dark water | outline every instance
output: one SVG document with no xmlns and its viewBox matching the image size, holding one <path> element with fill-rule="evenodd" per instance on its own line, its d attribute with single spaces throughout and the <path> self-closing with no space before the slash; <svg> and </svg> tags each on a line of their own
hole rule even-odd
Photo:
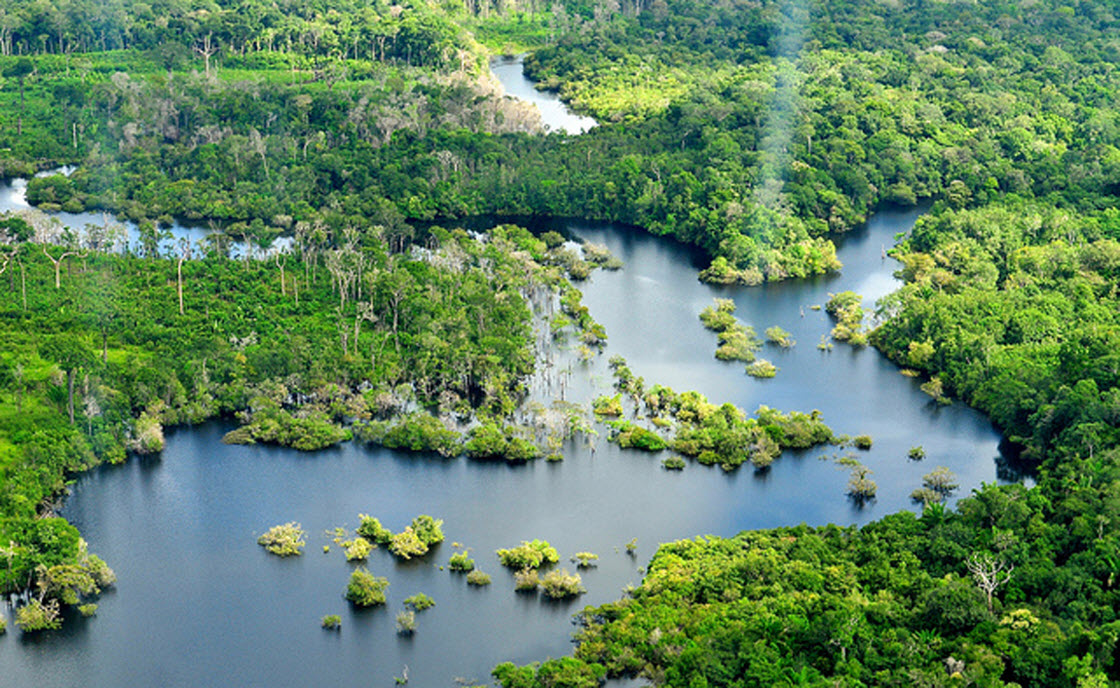
<svg viewBox="0 0 1120 688">
<path fill-rule="evenodd" d="M 526 662 L 570 653 L 571 614 L 583 607 L 617 599 L 625 585 L 637 584 L 657 542 L 787 524 L 862 523 L 911 505 L 907 496 L 935 466 L 946 465 L 959 476 L 963 493 L 997 477 L 997 434 L 982 416 L 962 406 L 937 407 L 878 353 L 839 345 L 829 354 L 815 348 L 830 325 L 824 313 L 809 309 L 837 291 L 852 288 L 874 297 L 891 289 L 893 264 L 880 250 L 914 222 L 915 212 L 884 212 L 839 247 L 846 268 L 840 276 L 752 289 L 713 288 L 697 282 L 693 253 L 678 244 L 625 227 L 569 223 L 570 235 L 607 244 L 627 265 L 621 272 L 598 272 L 584 286 L 586 304 L 609 331 L 608 351 L 585 365 L 564 351 L 552 371 L 571 368 L 563 392 L 572 401 L 610 390 L 606 358 L 620 353 L 647 382 L 700 391 L 716 402 L 730 401 L 751 410 L 763 403 L 783 410 L 820 410 L 836 432 L 872 434 L 875 447 L 860 454 L 880 486 L 878 500 L 860 510 L 843 495 L 847 474 L 815 451 L 783 455 L 769 471 L 740 470 L 732 474 L 690 463 L 681 474 L 660 469 L 659 457 L 620 451 L 600 438 L 593 453 L 584 443 L 567 445 L 564 462 L 514 466 L 408 455 L 353 445 L 313 454 L 275 448 L 224 446 L 219 441 L 226 428 L 216 423 L 172 432 L 162 457 L 93 470 L 78 479 L 63 512 L 118 573 L 118 587 L 103 597 L 96 618 L 71 620 L 63 631 L 26 638 L 13 629 L 0 639 L 0 686 L 390 686 L 407 664 L 411 686 L 451 686 L 456 678 L 488 684 L 488 670 L 501 661 Z M 357 526 L 360 511 L 376 516 L 395 531 L 423 512 L 445 520 L 446 542 L 422 560 L 398 563 L 383 550 L 372 552 L 368 569 L 391 580 L 386 608 L 353 611 L 342 597 L 351 569 L 337 546 L 322 554 L 328 528 Z M 582 574 L 587 593 L 573 603 L 556 604 L 514 593 L 511 574 L 500 568 L 493 550 L 533 538 L 549 539 L 565 558 L 584 550 L 600 554 L 599 566 Z M 735 299 L 740 317 L 759 331 L 778 324 L 799 340 L 793 350 L 762 352 L 782 369 L 772 381 L 746 377 L 741 366 L 714 360 L 715 336 L 701 327 L 696 314 L 717 295 Z M 254 541 L 270 525 L 298 520 L 309 533 L 306 554 L 284 561 L 266 554 Z M 494 576 L 489 588 L 469 588 L 462 577 L 443 570 L 455 540 L 471 548 L 480 568 Z M 418 631 L 411 639 L 396 636 L 393 620 L 405 597 L 422 591 L 437 605 L 417 615 Z M 320 630 L 319 619 L 329 613 L 343 616 L 341 633 Z M 923 444 L 929 457 L 919 464 L 905 459 L 908 447 Z M 625 542 L 637 537 L 637 557 L 625 554 Z"/>
<path fill-rule="evenodd" d="M 569 134 L 582 134 L 597 124 L 593 118 L 575 114 L 569 110 L 556 93 L 548 91 L 540 91 L 535 88 L 532 82 L 524 78 L 522 72 L 522 57 L 514 58 L 496 58 L 490 65 L 491 72 L 502 84 L 507 94 L 518 99 L 534 103 L 540 111 L 543 123 L 550 130 L 561 130 Z"/>
<path fill-rule="evenodd" d="M 859 287 L 870 294 L 890 287 L 891 260 L 880 259 L 880 245 L 911 224 L 915 213 L 880 213 L 866 230 L 845 240 L 840 253 L 848 268 L 838 277 L 752 289 L 714 289 L 697 282 L 690 252 L 672 242 L 616 226 L 570 225 L 575 236 L 606 243 L 627 265 L 621 272 L 595 274 L 585 287 L 585 301 L 610 334 L 609 350 L 586 366 L 573 361 L 567 396 L 577 400 L 610 388 L 605 358 L 622 353 L 639 376 L 753 409 L 761 403 L 784 409 L 819 409 L 837 432 L 873 434 L 874 449 L 860 454 L 880 486 L 878 501 L 860 510 L 844 496 L 845 473 L 813 452 L 784 456 L 765 474 L 744 469 L 732 474 L 692 464 L 679 474 L 662 470 L 655 456 L 621 452 L 601 439 L 593 455 L 584 444 L 567 446 L 564 461 L 519 467 L 406 455 L 351 445 L 311 455 L 285 449 L 222 446 L 219 423 L 173 432 L 161 458 L 94 470 L 79 479 L 63 511 L 119 574 L 118 587 L 103 598 L 96 618 L 70 622 L 64 631 L 27 640 L 16 631 L 0 639 L 5 686 L 231 685 L 389 685 L 407 664 L 412 686 L 449 686 L 456 677 L 486 682 L 490 668 L 503 660 L 522 662 L 569 653 L 570 615 L 584 605 L 616 600 L 624 586 L 636 583 L 657 542 L 787 524 L 860 523 L 910 506 L 908 495 L 937 464 L 951 467 L 966 490 L 996 479 L 997 435 L 983 417 L 959 404 L 940 409 L 876 352 L 838 346 L 829 354 L 814 347 L 830 326 L 824 314 L 808 309 L 834 291 Z M 448 541 L 423 560 L 399 564 L 381 549 L 370 557 L 369 570 L 390 580 L 388 607 L 365 612 L 352 611 L 341 597 L 351 568 L 338 547 L 323 555 L 328 528 L 357 525 L 359 511 L 375 515 L 396 531 L 421 512 L 444 519 Z M 492 551 L 531 538 L 549 539 L 565 558 L 585 549 L 601 555 L 600 565 L 582 575 L 589 593 L 567 605 L 514 593 L 511 575 L 500 568 Z M 776 379 L 759 381 L 712 357 L 716 338 L 701 327 L 695 315 L 717 295 L 735 298 L 742 318 L 760 330 L 775 323 L 792 332 L 799 342 L 791 351 L 764 351 L 781 369 Z M 257 535 L 273 524 L 294 520 L 309 532 L 306 555 L 289 561 L 270 557 L 254 543 Z M 468 545 L 495 582 L 486 589 L 469 589 L 462 577 L 440 569 L 452 552 L 452 540 Z M 420 591 L 434 597 L 437 606 L 418 615 L 419 630 L 411 640 L 395 635 L 394 618 L 404 598 Z M 322 631 L 317 620 L 335 612 L 343 617 L 341 634 Z M 919 464 L 906 460 L 906 450 L 922 443 L 929 457 Z M 628 557 L 623 544 L 637 536 L 638 557 Z"/>
</svg>

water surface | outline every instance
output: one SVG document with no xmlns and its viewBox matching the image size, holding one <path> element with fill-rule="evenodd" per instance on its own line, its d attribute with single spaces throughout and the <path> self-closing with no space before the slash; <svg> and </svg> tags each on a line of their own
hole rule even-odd
<svg viewBox="0 0 1120 688">
<path fill-rule="evenodd" d="M 785 454 L 766 472 L 746 468 L 730 473 L 692 463 L 681 473 L 664 471 L 657 456 L 621 451 L 604 441 L 568 443 L 562 462 L 516 466 L 419 456 L 351 444 L 310 455 L 287 449 L 222 445 L 223 423 L 172 431 L 162 457 L 95 469 L 79 477 L 62 511 L 118 573 L 118 587 L 104 596 L 95 619 L 71 619 L 63 631 L 26 638 L 14 630 L 0 639 L 3 685 L 112 687 L 128 685 L 199 686 L 390 685 L 407 665 L 412 686 L 448 686 L 458 679 L 488 684 L 490 668 L 502 661 L 526 662 L 570 653 L 571 615 L 580 608 L 617 599 L 625 586 L 636 584 L 657 543 L 708 534 L 729 536 L 746 529 L 798 524 L 860 524 L 912 505 L 908 495 L 939 464 L 957 473 L 964 493 L 997 477 L 998 435 L 984 416 L 959 404 L 940 408 L 876 351 L 838 345 L 829 353 L 815 347 L 832 326 L 820 306 L 830 293 L 853 288 L 871 299 L 894 289 L 893 264 L 881 251 L 912 224 L 918 211 L 882 212 L 838 246 L 845 268 L 839 275 L 753 288 L 711 287 L 695 279 L 702 257 L 677 242 L 618 225 L 574 222 L 548 224 L 577 239 L 605 243 L 626 265 L 619 272 L 597 272 L 581 287 L 593 315 L 608 328 L 608 350 L 585 365 L 571 348 L 553 354 L 548 374 L 553 393 L 580 402 L 611 391 L 607 357 L 619 353 L 647 383 L 699 390 L 715 402 L 731 401 L 750 411 L 763 404 L 786 410 L 820 410 L 836 432 L 873 435 L 874 448 L 859 454 L 880 486 L 877 500 L 860 508 L 844 495 L 847 474 L 829 459 L 833 449 Z M 390 581 L 386 608 L 355 611 L 342 598 L 351 566 L 325 534 L 336 526 L 356 527 L 360 512 L 378 516 L 387 527 L 399 531 L 418 513 L 444 519 L 447 541 L 424 559 L 398 563 L 383 550 L 373 552 L 367 567 Z M 493 550 L 533 538 L 549 539 L 565 559 L 580 550 L 600 554 L 599 567 L 582 573 L 587 595 L 567 604 L 514 593 L 511 574 L 500 568 Z M 764 349 L 780 370 L 773 380 L 746 377 L 742 364 L 715 361 L 716 336 L 701 326 L 696 315 L 717 296 L 735 300 L 739 316 L 758 331 L 779 324 L 798 340 L 791 350 Z M 268 526 L 298 520 L 309 533 L 305 556 L 283 560 L 267 555 L 254 541 Z M 494 584 L 478 590 L 442 567 L 458 541 L 468 547 Z M 393 619 L 404 598 L 421 591 L 433 597 L 437 606 L 417 615 L 418 631 L 411 639 L 396 636 Z M 343 616 L 341 633 L 320 630 L 319 619 L 329 613 Z M 929 455 L 923 463 L 906 460 L 908 448 L 921 444 Z M 637 557 L 624 553 L 630 539 L 638 538 Z"/>
</svg>

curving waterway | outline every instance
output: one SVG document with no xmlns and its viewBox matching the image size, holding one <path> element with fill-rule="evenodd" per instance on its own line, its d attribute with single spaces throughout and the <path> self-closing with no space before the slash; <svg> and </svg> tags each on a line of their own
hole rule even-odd
<svg viewBox="0 0 1120 688">
<path fill-rule="evenodd" d="M 606 358 L 619 353 L 645 381 L 701 391 L 715 402 L 730 401 L 752 411 L 761 403 L 785 410 L 819 410 L 837 433 L 871 433 L 875 446 L 860 456 L 880 486 L 878 500 L 860 509 L 843 495 L 847 474 L 816 451 L 785 454 L 765 473 L 745 468 L 731 474 L 692 463 L 681 473 L 664 471 L 655 456 L 620 450 L 600 439 L 594 452 L 581 442 L 567 445 L 562 462 L 516 466 L 411 455 L 351 444 L 312 455 L 279 448 L 222 445 L 222 423 L 172 431 L 162 456 L 98 468 L 79 477 L 63 510 L 120 578 L 92 619 L 70 619 L 62 631 L 26 638 L 14 630 L 0 639 L 3 684 L 13 686 L 388 685 L 408 667 L 409 686 L 447 687 L 458 679 L 489 684 L 489 670 L 501 661 L 527 662 L 570 653 L 571 615 L 580 608 L 617 599 L 625 586 L 637 583 L 658 542 L 707 534 L 730 536 L 744 529 L 796 524 L 863 523 L 911 505 L 908 495 L 935 466 L 946 465 L 959 476 L 963 493 L 997 477 L 999 436 L 984 417 L 960 404 L 939 407 L 876 351 L 838 346 L 825 354 L 815 346 L 832 325 L 820 310 L 829 293 L 852 288 L 873 299 L 893 289 L 895 263 L 881 254 L 897 232 L 908 231 L 918 212 L 882 212 L 839 244 L 840 275 L 749 289 L 712 287 L 696 281 L 697 255 L 682 244 L 619 225 L 570 222 L 553 223 L 573 238 L 605 243 L 627 266 L 619 272 L 597 272 L 583 285 L 584 301 L 610 334 L 606 352 L 585 366 L 570 352 L 561 352 L 551 378 L 562 368 L 566 398 L 584 401 L 611 388 Z M 377 516 L 389 529 L 400 530 L 418 513 L 443 519 L 447 541 L 424 559 L 401 563 L 381 549 L 372 553 L 367 568 L 390 581 L 386 608 L 353 611 L 341 597 L 352 568 L 325 532 L 337 526 L 356 527 L 359 512 Z M 599 567 L 582 572 L 587 593 L 573 603 L 557 603 L 514 593 L 512 576 L 499 566 L 493 550 L 533 538 L 548 539 L 566 558 L 581 550 L 600 554 Z M 696 317 L 716 296 L 735 299 L 740 317 L 759 331 L 776 324 L 791 332 L 798 342 L 790 351 L 764 350 L 781 369 L 774 380 L 754 380 L 739 365 L 714 360 L 715 338 Z M 295 520 L 309 532 L 305 555 L 290 560 L 268 556 L 254 541 L 268 526 Z M 444 569 L 454 541 L 467 546 L 494 584 L 478 590 Z M 418 630 L 411 639 L 397 636 L 393 620 L 404 598 L 422 591 L 437 605 L 417 615 Z M 341 633 L 320 630 L 319 618 L 329 613 L 342 615 Z M 923 462 L 907 461 L 906 450 L 920 443 L 929 455 Z M 624 553 L 630 539 L 637 538 L 637 557 Z"/>
</svg>

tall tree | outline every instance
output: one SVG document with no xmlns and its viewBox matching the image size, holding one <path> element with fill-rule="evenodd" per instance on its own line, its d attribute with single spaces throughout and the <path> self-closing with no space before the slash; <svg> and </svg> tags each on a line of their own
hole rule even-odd
<svg viewBox="0 0 1120 688">
<path fill-rule="evenodd" d="M 42 349 L 41 355 L 46 359 L 55 361 L 65 372 L 67 376 L 68 400 L 68 413 L 70 424 L 74 424 L 74 385 L 77 372 L 92 365 L 94 357 L 81 339 L 69 332 L 53 336 Z"/>
</svg>

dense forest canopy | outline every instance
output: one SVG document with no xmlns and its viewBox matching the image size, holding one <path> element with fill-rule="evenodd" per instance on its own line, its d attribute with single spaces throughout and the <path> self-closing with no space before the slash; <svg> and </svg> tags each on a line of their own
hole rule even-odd
<svg viewBox="0 0 1120 688">
<path fill-rule="evenodd" d="M 1120 25 L 1111 2 L 1058 0 L 1024 2 L 580 0 L 544 2 L 108 2 L 2 2 L 0 6 L 0 166 L 8 176 L 73 164 L 76 171 L 31 179 L 27 198 L 43 210 L 104 210 L 141 223 L 142 247 L 116 256 L 109 230 L 66 233 L 37 214 L 0 221 L 0 432 L 2 587 L 37 587 L 38 620 L 53 624 L 51 601 L 85 597 L 112 580 L 68 523 L 47 516 L 68 475 L 106 460 L 160 448 L 162 426 L 239 412 L 248 438 L 323 446 L 346 436 L 338 421 L 418 404 L 440 413 L 482 413 L 488 420 L 472 445 L 481 453 L 524 447 L 505 425 L 532 362 L 529 304 L 542 289 L 559 289 L 587 347 L 603 335 L 564 278 L 590 269 L 561 246 L 506 227 L 483 238 L 439 230 L 419 235 L 410 223 L 485 214 L 563 216 L 623 221 L 700 246 L 712 259 L 703 279 L 749 285 L 837 270 L 833 240 L 883 205 L 928 203 L 930 211 L 894 250 L 906 286 L 882 302 L 870 343 L 941 391 L 989 413 L 1018 455 L 1036 469 L 1037 487 L 986 486 L 951 510 L 935 505 L 859 528 L 796 527 L 664 545 L 641 585 L 621 601 L 585 612 L 574 657 L 494 671 L 504 686 L 590 686 L 607 676 L 641 675 L 663 685 L 1102 685 L 1120 680 L 1119 522 L 1120 180 Z M 528 73 L 603 124 L 580 137 L 544 132 L 535 113 L 499 94 L 485 73 L 488 54 L 526 46 Z M 408 446 L 445 447 L 443 428 L 413 415 L 394 427 L 370 425 L 367 434 Z M 161 227 L 175 217 L 211 226 L 209 246 L 160 248 Z M 296 251 L 267 261 L 230 261 L 228 243 L 266 246 L 290 236 Z"/>
</svg>

